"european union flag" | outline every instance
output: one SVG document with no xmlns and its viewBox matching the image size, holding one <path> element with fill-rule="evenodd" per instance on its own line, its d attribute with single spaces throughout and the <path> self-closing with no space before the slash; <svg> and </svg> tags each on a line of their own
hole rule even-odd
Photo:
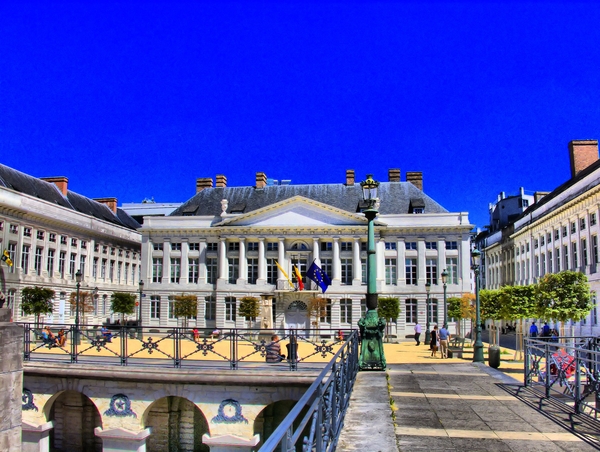
<svg viewBox="0 0 600 452">
<path fill-rule="evenodd" d="M 331 280 L 327 274 L 314 262 L 313 262 L 309 268 L 306 273 L 306 277 L 307 277 L 319 285 L 324 293 L 327 289 L 330 284 L 331 286 Z"/>
</svg>

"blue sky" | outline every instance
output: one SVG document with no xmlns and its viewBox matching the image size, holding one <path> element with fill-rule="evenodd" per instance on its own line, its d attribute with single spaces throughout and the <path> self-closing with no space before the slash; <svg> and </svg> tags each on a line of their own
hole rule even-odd
<svg viewBox="0 0 600 452">
<path fill-rule="evenodd" d="M 34 176 L 68 176 L 70 189 L 90 197 L 116 196 L 120 204 L 152 197 L 158 202 L 182 202 L 194 195 L 196 178 L 226 174 L 230 186 L 253 185 L 256 171 L 297 184 L 344 182 L 346 169 L 354 169 L 359 180 L 368 173 L 385 182 L 389 168 L 401 168 L 403 181 L 406 171 L 423 171 L 424 191 L 449 210 L 470 212 L 471 222 L 481 227 L 488 223 L 488 205 L 502 191 L 515 194 L 522 185 L 527 191 L 551 190 L 569 178 L 568 141 L 575 139 L 600 139 L 600 6 L 592 2 L 405 2 L 249 1 L 186 2 L 2 2 L 0 10 L 0 162 Z"/>
</svg>

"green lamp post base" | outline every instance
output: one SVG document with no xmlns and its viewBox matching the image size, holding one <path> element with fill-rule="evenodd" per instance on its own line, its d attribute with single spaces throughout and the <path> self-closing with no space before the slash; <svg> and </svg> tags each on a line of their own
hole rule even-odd
<svg viewBox="0 0 600 452">
<path fill-rule="evenodd" d="M 385 359 L 382 340 L 386 323 L 384 319 L 379 317 L 376 309 L 374 310 L 368 310 L 365 316 L 358 321 L 358 325 L 360 330 L 361 340 L 361 348 L 359 360 L 359 370 L 376 370 L 381 371 L 386 369 L 386 361 Z"/>
</svg>

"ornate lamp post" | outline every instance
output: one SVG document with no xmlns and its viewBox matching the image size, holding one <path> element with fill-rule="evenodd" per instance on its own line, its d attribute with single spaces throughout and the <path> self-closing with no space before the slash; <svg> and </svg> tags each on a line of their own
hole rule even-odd
<svg viewBox="0 0 600 452">
<path fill-rule="evenodd" d="M 430 298 L 431 284 L 432 283 L 428 282 L 425 284 L 426 298 L 426 325 L 425 340 L 425 344 L 429 344 L 431 340 L 430 323 Z"/>
<path fill-rule="evenodd" d="M 143 290 L 144 284 L 143 280 L 139 280 L 139 305 L 138 324 L 138 328 L 137 339 L 141 340 L 143 339 L 142 322 L 142 308 Z"/>
<path fill-rule="evenodd" d="M 373 222 L 378 213 L 376 206 L 378 199 L 378 192 L 379 182 L 373 180 L 372 175 L 367 175 L 367 179 L 360 183 L 363 193 L 363 197 L 366 207 L 363 212 L 368 221 L 367 272 L 367 293 L 366 297 L 367 313 L 358 322 L 361 335 L 361 349 L 359 363 L 359 370 L 385 370 L 386 366 L 382 340 L 385 327 L 385 320 L 379 317 L 377 312 L 378 300 L 376 289 L 376 256 L 374 226 Z"/>
<path fill-rule="evenodd" d="M 444 315 L 444 320 L 443 325 L 446 329 L 447 327 L 448 318 L 447 315 L 447 282 L 448 274 L 446 269 L 444 269 L 441 275 L 441 277 L 443 285 Z"/>
<path fill-rule="evenodd" d="M 80 310 L 80 291 L 81 283 L 83 279 L 83 274 L 82 276 L 81 270 L 78 270 L 75 275 L 76 279 L 76 305 L 75 328 L 75 337 L 74 339 L 77 344 L 80 344 L 80 336 L 79 332 L 80 324 L 80 316 L 79 318 Z"/>
<path fill-rule="evenodd" d="M 474 271 L 475 279 L 476 312 L 476 321 L 475 334 L 476 334 L 474 346 L 473 362 L 484 362 L 483 345 L 481 338 L 481 326 L 480 311 L 479 288 L 479 282 L 480 262 L 481 254 L 479 250 L 475 249 L 471 252 L 472 262 L 472 270 Z"/>
</svg>

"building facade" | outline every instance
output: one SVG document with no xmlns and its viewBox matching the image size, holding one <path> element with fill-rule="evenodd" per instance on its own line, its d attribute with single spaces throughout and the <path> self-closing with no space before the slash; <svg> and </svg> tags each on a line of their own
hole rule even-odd
<svg viewBox="0 0 600 452">
<path fill-rule="evenodd" d="M 226 177 L 218 174 L 215 187 L 211 178 L 197 179 L 197 194 L 167 217 L 145 217 L 142 232 L 142 277 L 146 283 L 142 314 L 145 327 L 178 325 L 178 320 L 174 315 L 174 295 L 195 294 L 199 302 L 197 314 L 191 323 L 199 328 L 244 328 L 249 323 L 237 315 L 240 298 L 250 296 L 259 298 L 270 307 L 270 318 L 256 321 L 253 326 L 268 326 L 278 331 L 311 328 L 316 319 L 308 317 L 307 308 L 309 298 L 321 296 L 327 299 L 326 314 L 318 320 L 322 328 L 353 328 L 365 309 L 367 242 L 367 221 L 361 210 L 362 192 L 352 170 L 347 170 L 345 183 L 318 185 L 268 184 L 265 173 L 257 173 L 255 187 L 227 187 Z M 402 337 L 413 332 L 414 322 L 426 323 L 426 283 L 432 284 L 429 302 L 431 323 L 443 320 L 443 287 L 440 276 L 444 269 L 448 271 L 447 296 L 472 291 L 470 264 L 470 232 L 472 228 L 466 212 L 449 212 L 423 192 L 421 172 L 408 172 L 405 181 L 400 181 L 400 170 L 392 169 L 380 187 L 379 214 L 375 221 L 377 268 L 377 289 L 380 296 L 392 296 L 400 299 L 401 313 L 394 323 L 395 333 Z M 320 288 L 304 275 L 314 261 L 331 277 L 332 283 L 323 295 Z M 304 291 L 290 284 L 294 264 L 303 276 Z"/>
<path fill-rule="evenodd" d="M 35 286 L 49 288 L 55 291 L 53 314 L 41 318 L 46 323 L 63 324 L 74 323 L 75 309 L 69 301 L 71 294 L 76 291 L 75 273 L 79 270 L 83 276 L 80 290 L 94 293 L 93 312 L 85 313 L 85 323 L 98 325 L 111 316 L 111 294 L 115 291 L 126 291 L 137 292 L 139 283 L 141 238 L 137 229 L 140 225 L 118 207 L 116 198 L 89 199 L 68 189 L 68 181 L 66 177 L 39 179 L 0 164 L 0 248 L 7 251 L 13 264 L 9 266 L 4 262 L 0 263 L 0 289 L 5 300 L 5 307 L 11 307 L 14 321 L 33 321 L 33 316 L 23 316 L 21 309 L 21 291 L 24 287 Z"/>
<path fill-rule="evenodd" d="M 600 288 L 598 237 L 600 230 L 598 222 L 600 203 L 600 161 L 598 157 L 598 143 L 595 139 L 569 142 L 569 152 L 571 164 L 571 178 L 548 194 L 536 197 L 535 202 L 518 218 L 504 229 L 488 236 L 485 248 L 487 288 L 495 289 L 505 285 L 526 285 L 534 283 L 545 274 L 569 270 L 585 273 L 590 283 L 594 307 L 588 318 L 575 325 L 575 334 L 598 334 L 598 310 L 596 296 Z"/>
</svg>

